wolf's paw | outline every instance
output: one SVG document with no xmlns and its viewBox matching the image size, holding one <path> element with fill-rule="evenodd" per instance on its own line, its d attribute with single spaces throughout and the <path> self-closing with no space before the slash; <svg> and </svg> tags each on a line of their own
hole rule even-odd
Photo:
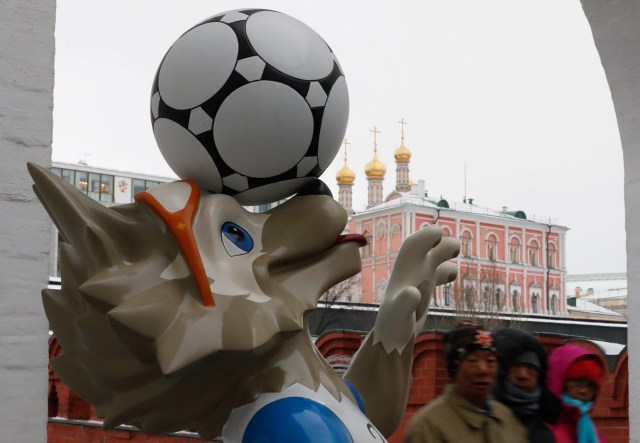
<svg viewBox="0 0 640 443">
<path fill-rule="evenodd" d="M 394 350 L 402 352 L 407 344 L 423 327 L 431 297 L 436 286 L 455 280 L 457 273 L 457 265 L 448 261 L 459 254 L 459 242 L 451 238 L 443 238 L 440 226 L 432 225 L 415 233 L 406 239 L 398 254 L 396 262 L 380 306 L 374 329 L 374 343 L 381 342 L 388 353 Z"/>
</svg>

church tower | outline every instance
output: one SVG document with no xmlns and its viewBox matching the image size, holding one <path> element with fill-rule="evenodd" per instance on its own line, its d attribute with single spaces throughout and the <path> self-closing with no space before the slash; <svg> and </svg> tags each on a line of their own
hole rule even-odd
<svg viewBox="0 0 640 443">
<path fill-rule="evenodd" d="M 411 190 L 411 185 L 409 175 L 409 165 L 411 157 L 411 151 L 405 146 L 404 139 L 404 127 L 407 123 L 402 117 L 399 122 L 401 125 L 401 145 L 394 151 L 394 156 L 396 164 L 396 183 L 395 190 L 399 192 L 407 192 Z"/>
<path fill-rule="evenodd" d="M 353 186 L 356 176 L 356 174 L 347 166 L 347 148 L 350 143 L 345 138 L 343 142 L 344 146 L 344 166 L 336 173 L 336 179 L 339 190 L 339 202 L 347 212 L 350 215 L 354 214 L 352 207 L 352 200 Z"/>
<path fill-rule="evenodd" d="M 368 185 L 368 200 L 367 209 L 382 203 L 383 199 L 383 182 L 386 172 L 386 168 L 382 162 L 380 162 L 377 156 L 377 134 L 381 132 L 375 127 L 370 131 L 374 134 L 374 158 L 365 166 L 365 173 L 367 177 Z"/>
</svg>

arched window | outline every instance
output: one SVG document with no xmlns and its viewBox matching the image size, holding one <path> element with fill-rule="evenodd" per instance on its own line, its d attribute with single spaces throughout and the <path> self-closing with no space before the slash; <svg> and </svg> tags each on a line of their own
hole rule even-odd
<svg viewBox="0 0 640 443">
<path fill-rule="evenodd" d="M 553 294 L 551 297 L 550 308 L 552 316 L 557 314 L 557 298 L 556 294 Z"/>
<path fill-rule="evenodd" d="M 496 236 L 492 234 L 487 238 L 486 244 L 487 246 L 487 258 L 492 261 L 497 260 L 497 256 L 498 240 Z"/>
<path fill-rule="evenodd" d="M 497 310 L 500 311 L 503 309 L 503 303 L 502 296 L 503 296 L 502 292 L 502 288 L 498 287 L 495 292 L 495 305 Z"/>
<path fill-rule="evenodd" d="M 531 309 L 532 313 L 539 313 L 539 294 L 537 293 L 533 293 L 531 296 Z"/>
<path fill-rule="evenodd" d="M 517 237 L 513 237 L 510 242 L 509 247 L 509 258 L 511 263 L 519 263 L 520 261 L 520 242 L 518 238 Z"/>
<path fill-rule="evenodd" d="M 548 246 L 547 255 L 547 266 L 550 268 L 555 268 L 556 266 L 556 259 L 555 261 L 557 249 L 554 243 L 550 243 Z"/>
<path fill-rule="evenodd" d="M 398 252 L 401 246 L 403 240 L 402 237 L 402 228 L 400 224 L 397 223 L 392 225 L 391 230 L 390 252 L 393 253 Z"/>
<path fill-rule="evenodd" d="M 461 250 L 461 255 L 464 257 L 468 257 L 472 256 L 473 251 L 472 246 L 473 238 L 470 232 L 465 230 L 460 238 Z"/>
<path fill-rule="evenodd" d="M 519 301 L 519 291 L 516 289 L 515 288 L 512 292 L 512 308 L 513 312 L 517 312 L 520 310 Z"/>
<path fill-rule="evenodd" d="M 528 252 L 529 260 L 529 264 L 533 266 L 537 266 L 538 264 L 539 244 L 534 239 L 529 245 Z"/>
<path fill-rule="evenodd" d="M 487 285 L 483 287 L 483 309 L 486 311 L 491 311 L 492 306 L 491 295 L 490 287 Z"/>
<path fill-rule="evenodd" d="M 447 284 L 443 286 L 443 290 L 444 306 L 450 307 L 451 305 L 451 284 Z"/>
<path fill-rule="evenodd" d="M 376 224 L 376 230 L 378 237 L 385 236 L 385 238 L 388 230 L 388 228 L 386 222 L 382 219 L 380 219 Z"/>
<path fill-rule="evenodd" d="M 474 308 L 475 306 L 474 300 L 475 296 L 474 291 L 475 293 L 473 286 L 467 285 L 469 286 L 465 286 L 464 293 L 464 301 L 465 305 L 464 308 L 468 310 Z"/>
<path fill-rule="evenodd" d="M 372 236 L 368 231 L 364 231 L 363 235 L 368 243 L 362 248 L 361 249 L 363 258 L 364 257 L 369 257 L 371 256 L 372 246 L 373 237 Z"/>
</svg>

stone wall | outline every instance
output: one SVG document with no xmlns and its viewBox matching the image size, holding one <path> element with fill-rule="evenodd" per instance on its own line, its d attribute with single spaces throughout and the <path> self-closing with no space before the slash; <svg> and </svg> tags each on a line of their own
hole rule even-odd
<svg viewBox="0 0 640 443">
<path fill-rule="evenodd" d="M 640 248 L 640 169 L 640 47 L 640 3 L 635 0 L 582 0 L 583 9 L 592 31 L 596 47 L 600 56 L 611 92 L 617 119 L 623 151 L 624 161 L 625 216 L 627 256 L 629 339 L 629 353 L 631 368 L 640 368 L 640 303 L 637 295 L 640 290 Z M 640 392 L 637 375 L 630 378 L 630 390 L 631 442 L 640 442 Z"/>
<path fill-rule="evenodd" d="M 47 285 L 50 223 L 31 189 L 31 182 L 26 170 L 27 160 L 49 166 L 51 157 L 54 65 L 54 41 L 55 1 L 37 0 L 30 1 L 4 0 L 0 4 L 0 154 L 0 214 L 3 228 L 0 232 L 0 390 L 2 397 L 0 404 L 0 425 L 3 441 L 15 443 L 37 443 L 46 441 L 46 414 L 47 326 L 39 293 Z"/>
</svg>

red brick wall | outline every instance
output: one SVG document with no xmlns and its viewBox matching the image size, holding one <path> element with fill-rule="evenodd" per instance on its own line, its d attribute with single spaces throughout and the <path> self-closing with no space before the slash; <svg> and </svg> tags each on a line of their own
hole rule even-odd
<svg viewBox="0 0 640 443">
<path fill-rule="evenodd" d="M 444 349 L 441 333 L 429 332 L 417 337 L 414 354 L 413 383 L 407 407 L 400 427 L 389 439 L 389 443 L 401 443 L 403 430 L 413 413 L 440 395 L 449 381 L 444 360 Z M 616 361 L 614 368 L 610 369 L 595 406 L 592 415 L 597 426 L 607 438 L 609 443 L 627 443 L 629 439 L 628 410 L 628 356 L 626 348 Z M 191 443 L 195 439 L 176 436 L 158 436 L 150 437 L 134 431 L 118 430 L 105 431 L 89 422 L 84 426 L 77 423 L 68 423 L 50 422 L 48 426 L 48 443 L 72 443 L 76 442 L 89 443 L 118 443 L 124 440 L 142 443 Z M 56 412 L 58 417 L 72 419 L 89 419 L 96 420 L 93 408 L 74 394 L 50 371 L 49 380 L 50 393 L 49 398 L 49 413 Z M 330 332 L 319 338 L 316 344 L 321 353 L 326 357 L 333 356 L 352 356 L 360 346 L 362 339 L 360 333 Z M 540 339 L 547 352 L 565 343 L 567 338 L 549 335 L 539 335 Z M 604 360 L 604 356 L 601 350 L 591 342 L 576 339 L 571 341 L 579 345 L 588 347 Z M 53 337 L 50 343 L 50 358 L 62 352 Z"/>
<path fill-rule="evenodd" d="M 145 443 L 193 443 L 201 440 L 193 438 L 184 438 L 176 436 L 151 436 L 145 435 L 136 431 L 119 430 L 105 430 L 98 426 L 66 424 L 53 422 L 49 422 L 47 427 L 48 443 L 122 443 L 126 442 Z"/>
<path fill-rule="evenodd" d="M 444 347 L 441 333 L 430 332 L 421 334 L 417 339 L 414 351 L 413 383 L 404 417 L 398 429 L 389 439 L 389 443 L 401 443 L 404 428 L 412 415 L 419 409 L 440 395 L 449 382 L 444 357 Z M 626 348 L 619 357 L 613 370 L 609 372 L 592 413 L 596 425 L 606 437 L 609 443 L 627 443 L 629 439 L 628 408 L 628 357 Z M 353 355 L 357 349 L 356 343 L 360 343 L 360 335 L 353 333 L 339 333 L 334 332 L 324 335 L 316 343 L 325 357 L 332 355 Z M 549 351 L 570 341 L 576 344 L 587 347 L 601 357 L 605 362 L 602 350 L 590 342 L 582 340 L 568 340 L 564 337 L 549 335 L 540 335 L 539 338 L 545 349 Z"/>
</svg>

